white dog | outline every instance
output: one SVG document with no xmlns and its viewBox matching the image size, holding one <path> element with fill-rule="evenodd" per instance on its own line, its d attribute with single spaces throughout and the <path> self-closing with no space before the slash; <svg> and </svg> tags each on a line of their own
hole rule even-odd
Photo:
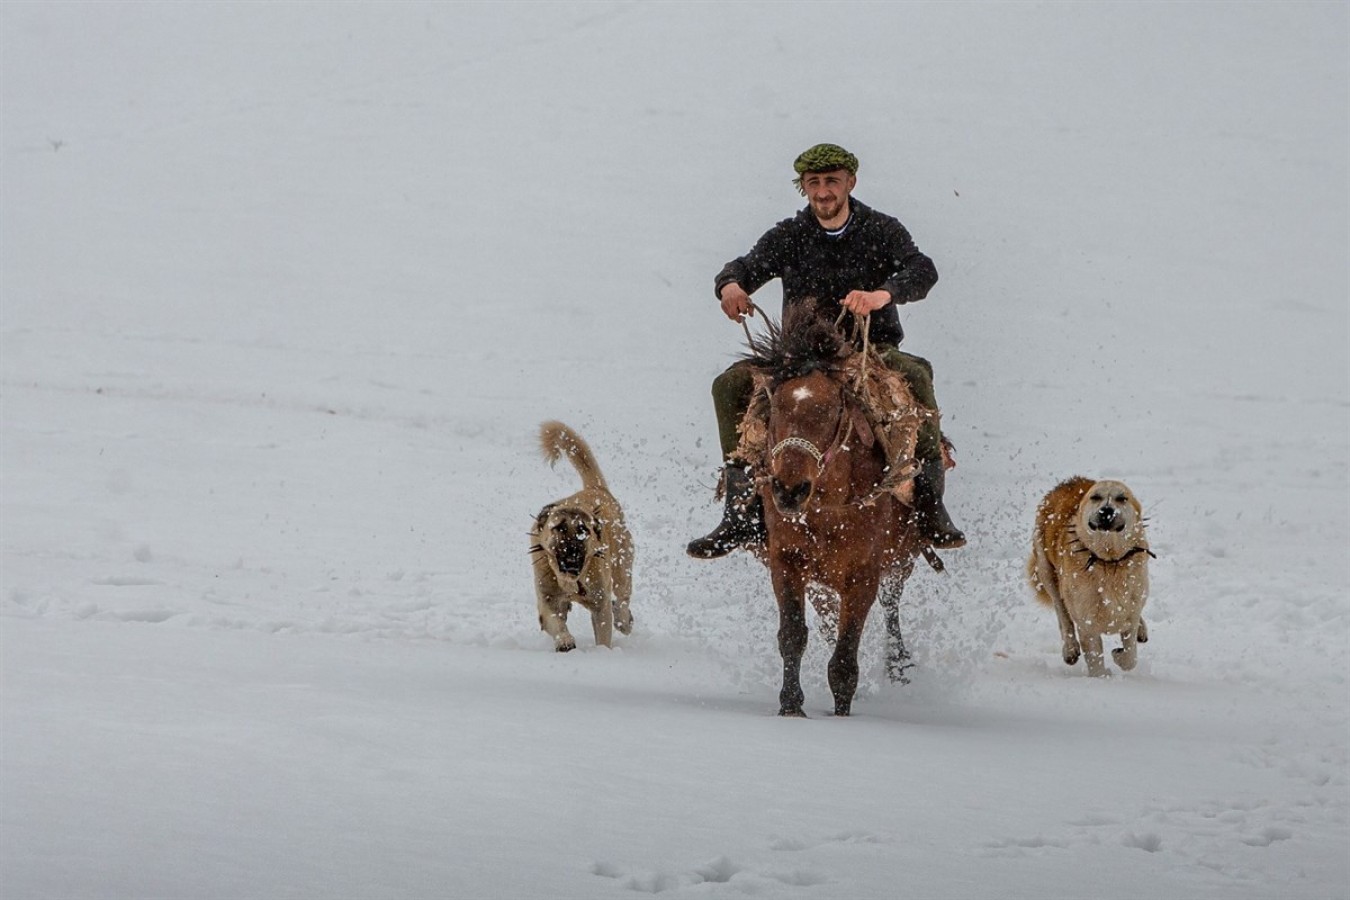
<svg viewBox="0 0 1350 900">
<path fill-rule="evenodd" d="M 1149 590 L 1149 559 L 1155 555 L 1149 550 L 1140 504 L 1130 489 L 1120 481 L 1094 481 L 1080 476 L 1068 479 L 1049 492 L 1038 507 L 1031 554 L 1026 567 L 1028 580 L 1038 600 L 1055 608 L 1059 621 L 1065 663 L 1075 665 L 1081 652 L 1085 657 L 1089 676 L 1100 677 L 1108 674 L 1104 664 L 1102 636 L 1119 633 L 1123 646 L 1112 650 L 1112 657 L 1121 669 L 1129 672 L 1137 663 L 1137 644 L 1149 640 L 1142 614 Z"/>
</svg>

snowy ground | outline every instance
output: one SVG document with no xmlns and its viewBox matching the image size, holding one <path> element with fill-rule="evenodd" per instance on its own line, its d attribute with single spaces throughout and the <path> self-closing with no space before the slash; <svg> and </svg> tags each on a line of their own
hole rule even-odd
<svg viewBox="0 0 1350 900">
<path fill-rule="evenodd" d="M 1350 700 L 1343 656 L 1350 639 L 1350 431 L 1346 4 L 78 4 L 9 2 L 0 7 L 0 502 L 0 896 L 19 898 L 616 898 L 642 894 L 818 898 L 1325 898 L 1350 896 Z M 902 615 L 919 667 L 910 687 L 886 684 L 873 626 L 854 718 L 832 718 L 820 640 L 807 651 L 807 721 L 778 719 L 774 605 L 765 572 L 747 558 L 695 564 L 681 548 L 716 521 L 710 379 L 741 347 L 709 292 L 713 273 L 800 202 L 789 185 L 791 157 L 821 139 L 842 142 L 862 158 L 858 197 L 903 219 L 943 275 L 928 301 L 902 310 L 911 349 L 930 358 L 959 460 L 948 502 L 972 544 L 911 580 Z M 1157 561 L 1140 669 L 1099 682 L 1061 664 L 1054 616 L 1033 604 L 1020 576 L 1036 500 L 1073 473 L 1125 478 L 1148 506 Z M 536 626 L 524 536 L 533 512 L 577 483 L 538 459 L 536 425 L 555 416 L 581 429 L 595 448 L 638 540 L 636 632 L 610 649 L 557 654 Z"/>
</svg>

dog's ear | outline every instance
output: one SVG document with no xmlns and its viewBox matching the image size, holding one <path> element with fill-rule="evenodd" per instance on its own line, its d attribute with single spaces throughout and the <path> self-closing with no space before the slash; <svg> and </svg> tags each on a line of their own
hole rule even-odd
<svg viewBox="0 0 1350 900">
<path fill-rule="evenodd" d="M 553 503 L 549 503 L 542 508 L 535 518 L 534 530 L 541 530 L 544 526 L 546 520 L 556 505 Z"/>
</svg>

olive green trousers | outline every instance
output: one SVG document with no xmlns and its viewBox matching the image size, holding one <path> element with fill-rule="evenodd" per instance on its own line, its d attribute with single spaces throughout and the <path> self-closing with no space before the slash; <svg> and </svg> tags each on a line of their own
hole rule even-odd
<svg viewBox="0 0 1350 900">
<path fill-rule="evenodd" d="M 733 364 L 713 380 L 712 393 L 718 425 L 720 441 L 724 459 L 730 458 L 739 442 L 738 427 L 749 405 L 753 391 L 752 368 L 748 361 L 740 361 Z M 892 345 L 873 345 L 887 366 L 905 376 L 917 401 L 930 410 L 938 410 L 933 387 L 932 365 L 925 359 L 902 351 Z M 921 426 L 915 451 L 915 457 L 921 461 L 941 459 L 940 430 L 936 419 L 930 419 Z"/>
</svg>

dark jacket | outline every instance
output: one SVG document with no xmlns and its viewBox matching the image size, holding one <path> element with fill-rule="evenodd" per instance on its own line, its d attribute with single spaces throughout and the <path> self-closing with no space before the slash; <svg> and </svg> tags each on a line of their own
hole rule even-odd
<svg viewBox="0 0 1350 900">
<path fill-rule="evenodd" d="M 834 316 L 838 315 L 842 298 L 853 290 L 888 290 L 893 301 L 871 315 L 870 340 L 875 343 L 899 344 L 904 337 L 895 306 L 924 299 L 939 277 L 932 260 L 918 250 L 906 228 L 896 219 L 850 198 L 852 216 L 841 236 L 831 238 L 808 207 L 771 228 L 746 255 L 727 263 L 715 279 L 715 292 L 720 297 L 723 286 L 734 281 L 750 294 L 775 277 L 782 279 L 784 308 L 807 297 L 815 297 Z M 851 314 L 844 318 L 843 328 L 851 328 Z"/>
</svg>

